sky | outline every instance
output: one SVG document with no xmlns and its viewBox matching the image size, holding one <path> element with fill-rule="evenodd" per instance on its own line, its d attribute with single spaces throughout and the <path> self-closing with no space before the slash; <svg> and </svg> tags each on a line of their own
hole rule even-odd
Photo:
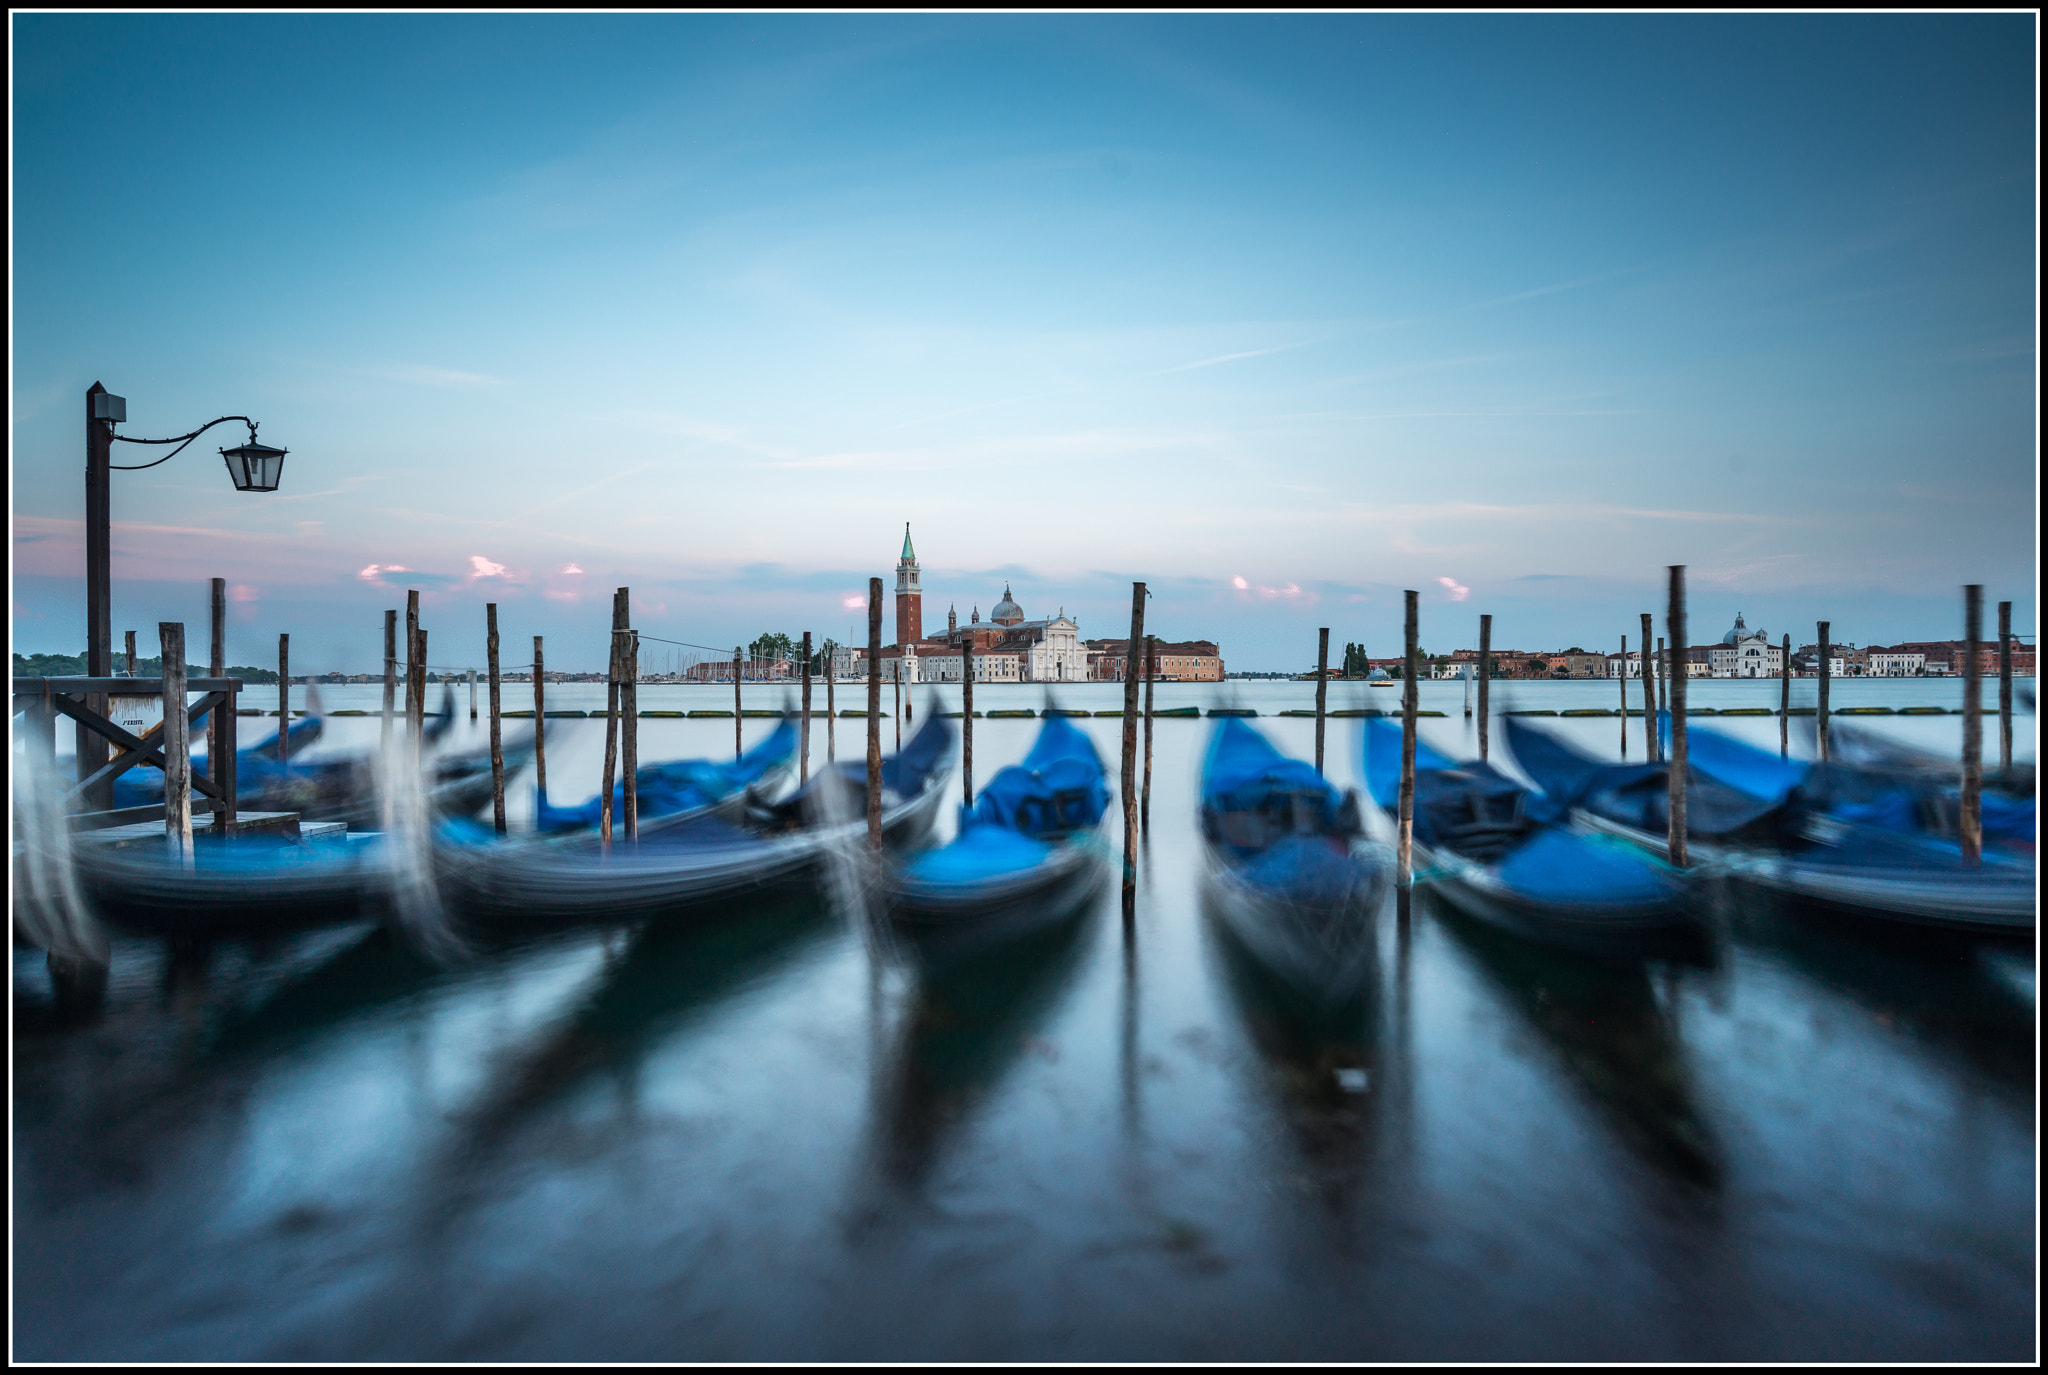
<svg viewBox="0 0 2048 1375">
<path fill-rule="evenodd" d="M 717 646 L 771 631 L 863 638 L 866 578 L 892 576 L 907 521 L 922 564 L 927 627 L 1013 592 L 1029 616 L 1066 610 L 1089 637 L 1127 634 L 1132 580 L 1149 583 L 1149 631 L 1218 641 L 1233 671 L 1310 666 L 1317 632 L 1398 654 L 1403 589 L 1419 589 L 1424 648 L 1472 646 L 1484 611 L 1498 647 L 1611 647 L 1663 602 L 1667 564 L 1687 564 L 1694 640 L 1714 639 L 1735 617 L 1806 643 L 1818 618 L 1857 644 L 1961 635 L 1961 583 L 1980 582 L 2032 634 L 2037 570 L 2037 23 L 2034 16 L 1327 16 L 15 15 L 11 17 L 12 639 L 19 653 L 84 647 L 81 406 L 93 381 L 128 399 L 127 436 L 164 437 L 237 413 L 290 453 L 277 494 L 235 493 L 214 451 L 241 433 L 224 425 L 160 468 L 114 474 L 114 630 L 206 621 L 208 578 L 230 582 L 230 661 L 268 663 L 289 631 L 295 671 L 376 671 L 384 610 L 419 588 L 434 663 L 480 664 L 489 601 L 509 642 L 545 633 L 551 668 L 602 668 L 612 589 L 628 585 L 643 633 Z"/>
</svg>

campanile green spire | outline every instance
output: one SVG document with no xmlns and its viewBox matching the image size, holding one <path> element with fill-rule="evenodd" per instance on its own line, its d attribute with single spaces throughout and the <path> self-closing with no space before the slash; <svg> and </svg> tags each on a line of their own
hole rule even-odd
<svg viewBox="0 0 2048 1375">
<path fill-rule="evenodd" d="M 910 525 L 906 521 L 906 529 L 901 558 L 907 561 L 915 561 L 915 556 L 910 533 Z"/>
</svg>

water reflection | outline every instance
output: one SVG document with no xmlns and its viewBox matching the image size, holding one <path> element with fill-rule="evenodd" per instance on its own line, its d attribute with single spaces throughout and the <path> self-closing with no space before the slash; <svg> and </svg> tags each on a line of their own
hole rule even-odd
<svg viewBox="0 0 2048 1375">
<path fill-rule="evenodd" d="M 1376 951 L 1349 996 L 1334 1000 L 1297 987 L 1272 973 L 1237 937 L 1209 900 L 1204 900 L 1203 923 L 1211 970 L 1259 1055 L 1259 1085 L 1284 1126 L 1302 1171 L 1294 1179 L 1333 1213 L 1345 1213 L 1353 1203 L 1371 1164 L 1380 1106 L 1395 1077 L 1389 1058 Z"/>
<path fill-rule="evenodd" d="M 1732 938 L 1865 1007 L 1883 1024 L 1918 1039 L 1946 1058 L 1955 1056 L 2002 1091 L 2032 1096 L 2037 1062 L 2036 1008 L 2030 990 L 2003 976 L 2002 963 L 2034 960 L 2034 942 L 2001 940 L 1855 916 L 1760 895 L 1746 902 L 1730 922 Z"/>
<path fill-rule="evenodd" d="M 1467 916 L 1452 906 L 1423 897 L 1419 901 L 1504 994 L 1506 1002 L 1556 1054 L 1560 1063 L 1629 1151 L 1660 1174 L 1699 1188 L 1717 1190 L 1724 1176 L 1723 1147 L 1696 1099 L 1678 1021 L 1680 966 L 1638 958 L 1598 958 L 1561 952 Z"/>
<path fill-rule="evenodd" d="M 1026 1053 L 1057 1058 L 1057 1047 L 1036 1033 L 1068 991 L 1097 923 L 1098 903 L 1038 935 L 962 960 L 935 966 L 908 965 L 912 982 L 891 1041 L 885 1044 L 876 1066 L 872 1163 L 877 1180 L 902 1193 L 915 1194 L 928 1182 L 950 1142 Z"/>
</svg>

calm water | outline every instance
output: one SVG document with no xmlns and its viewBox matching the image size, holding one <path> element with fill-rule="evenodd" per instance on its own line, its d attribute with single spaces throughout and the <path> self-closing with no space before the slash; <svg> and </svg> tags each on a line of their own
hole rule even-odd
<svg viewBox="0 0 2048 1375">
<path fill-rule="evenodd" d="M 1113 897 L 1062 934 L 936 978 L 922 974 L 821 901 L 796 901 L 701 926 L 560 935 L 439 967 L 368 927 L 177 957 L 148 942 L 118 941 L 108 1011 L 93 1027 L 51 1026 L 40 956 L 15 958 L 15 1355 L 60 1359 L 1395 1358 L 2028 1359 L 2035 1353 L 2034 948 L 1913 938 L 1723 896 L 1724 939 L 1707 965 L 1605 964 L 1550 953 L 1419 902 L 1407 924 L 1385 912 L 1373 995 L 1352 1008 L 1311 1014 L 1265 980 L 1202 913 L 1192 798 L 1207 722 L 1159 723 L 1152 828 L 1129 932 Z M 565 802 L 594 791 L 602 723 L 549 722 L 551 795 Z M 642 722 L 643 759 L 728 751 L 732 722 Z M 1161 689 L 1161 705 L 1231 699 L 1266 712 L 1311 702 L 1308 684 Z M 1837 683 L 1834 703 L 1955 704 L 1956 683 Z M 1036 722 L 976 722 L 977 776 L 1025 753 Z M 1510 706 L 1609 706 L 1612 684 L 1517 685 Z M 1428 684 L 1429 739 L 1465 750 L 1461 684 Z M 1955 718 L 1879 719 L 1874 728 L 1947 752 L 1961 736 Z M 1694 704 L 1774 703 L 1776 685 L 1694 684 Z M 643 689 L 642 708 L 730 705 L 730 689 Z M 1332 776 L 1355 780 L 1357 736 L 1341 721 L 1330 734 Z M 1614 753 L 1619 720 L 1565 723 L 1576 738 Z M 1312 750 L 1311 721 L 1261 722 L 1292 753 Z M 322 749 L 360 749 L 377 724 L 338 720 Z M 981 689 L 977 706 L 1039 705 L 1038 689 Z M 1120 687 L 1067 689 L 1064 704 L 1110 707 Z M 552 689 L 551 705 L 588 706 L 602 689 Z M 375 689 L 339 689 L 329 707 L 374 704 Z M 1089 725 L 1112 762 L 1119 722 Z M 1775 745 L 1774 721 L 1727 723 Z M 2017 723 L 2021 758 L 2034 758 L 2030 715 Z M 530 779 L 512 788 L 515 817 L 530 812 Z"/>
</svg>

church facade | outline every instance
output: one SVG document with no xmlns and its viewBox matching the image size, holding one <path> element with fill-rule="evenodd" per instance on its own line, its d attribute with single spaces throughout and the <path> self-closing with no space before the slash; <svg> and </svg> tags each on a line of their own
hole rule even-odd
<svg viewBox="0 0 2048 1375">
<path fill-rule="evenodd" d="M 960 683 L 962 645 L 972 644 L 975 682 L 1087 682 L 1089 651 L 1081 640 L 1078 621 L 1063 614 L 1036 620 L 1028 618 L 1007 584 L 985 623 L 976 605 L 967 624 L 960 624 L 956 608 L 948 608 L 946 631 L 927 637 L 923 634 L 921 574 L 908 525 L 895 574 L 896 643 L 880 650 L 881 674 L 886 681 Z M 866 677 L 866 646 L 846 646 L 835 656 L 834 672 L 845 677 Z"/>
<path fill-rule="evenodd" d="M 1751 632 L 1739 612 L 1733 627 L 1721 637 L 1720 642 L 1709 647 L 1710 675 L 1715 678 L 1766 678 L 1779 676 L 1783 666 L 1783 650 L 1772 644 L 1767 631 L 1760 628 Z"/>
</svg>

